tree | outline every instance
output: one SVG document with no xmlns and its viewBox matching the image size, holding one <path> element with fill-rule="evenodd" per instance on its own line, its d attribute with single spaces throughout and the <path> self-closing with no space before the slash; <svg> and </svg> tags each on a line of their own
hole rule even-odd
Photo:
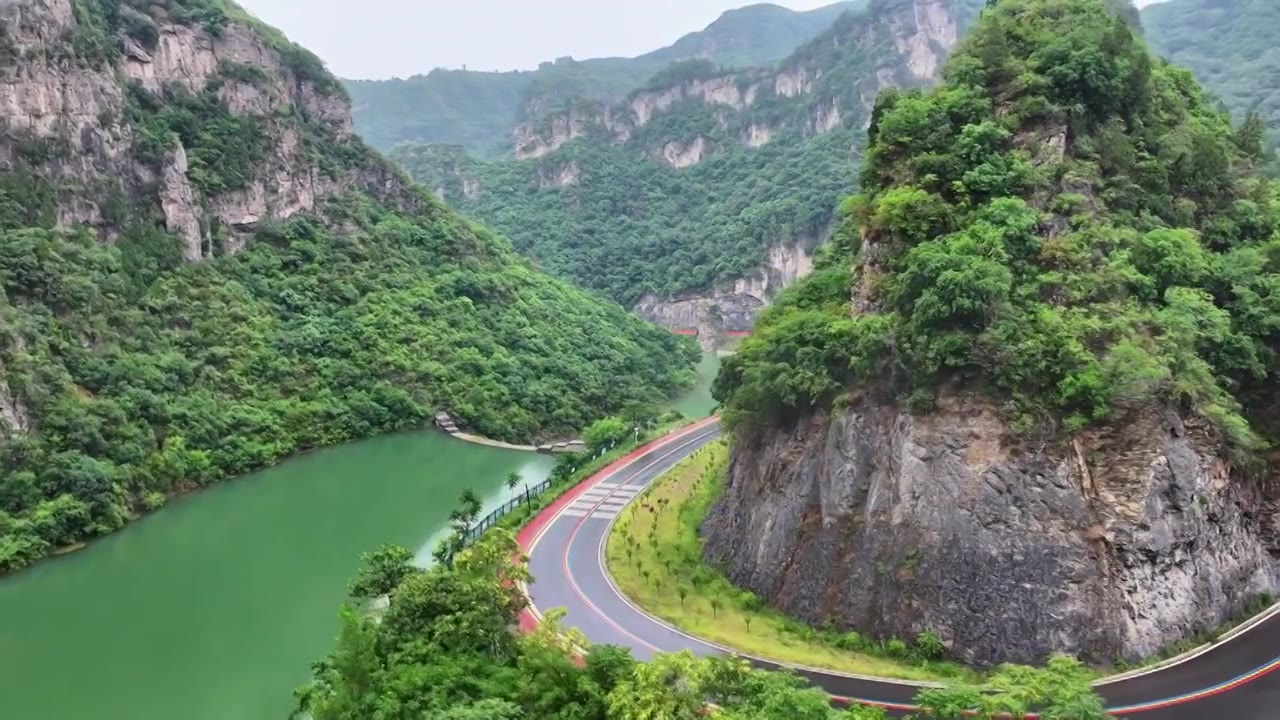
<svg viewBox="0 0 1280 720">
<path fill-rule="evenodd" d="M 606 417 L 590 425 L 583 433 L 583 441 L 593 450 L 600 450 L 621 441 L 627 437 L 630 431 L 625 421 L 617 417 Z"/>
<path fill-rule="evenodd" d="M 658 407 L 651 403 L 640 401 L 632 401 L 624 405 L 620 415 L 629 424 L 636 427 L 649 427 L 660 415 Z"/>
<path fill-rule="evenodd" d="M 507 476 L 505 482 L 506 488 L 510 491 L 515 491 L 519 486 L 523 480 L 521 474 L 517 471 L 511 471 Z"/>
<path fill-rule="evenodd" d="M 413 552 L 401 546 L 386 545 L 378 550 L 362 556 L 362 567 L 357 578 L 350 584 L 350 595 L 356 599 L 367 600 L 391 593 L 407 576 L 419 571 L 413 565 Z"/>
<path fill-rule="evenodd" d="M 610 645 L 595 645 L 590 648 L 584 660 L 583 669 L 592 680 L 606 695 L 634 673 L 636 661 L 628 648 Z"/>
<path fill-rule="evenodd" d="M 299 710 L 317 720 L 348 720 L 355 717 L 368 717 L 372 711 L 368 703 L 375 693 L 375 687 L 381 666 L 376 649 L 376 628 L 371 622 L 362 618 L 354 608 L 345 605 L 340 614 L 341 628 L 336 648 L 328 660 L 319 664 L 316 681 L 298 692 Z"/>
<path fill-rule="evenodd" d="M 483 506 L 482 501 L 473 489 L 465 489 L 461 495 L 459 501 L 459 508 L 462 512 L 462 518 L 472 524 L 478 518 Z"/>
<path fill-rule="evenodd" d="M 608 696 L 609 720 L 660 720 L 697 717 L 701 712 L 706 699 L 705 687 L 710 671 L 708 664 L 686 651 L 678 653 L 657 655 L 649 662 L 636 665 L 630 677 L 620 682 Z"/>
<path fill-rule="evenodd" d="M 957 720 L 972 711 L 982 720 L 1011 715 L 1015 717 L 1032 712 L 1048 720 L 1104 720 L 1108 717 L 1102 700 L 1090 684 L 1091 678 L 1087 668 L 1077 660 L 1060 656 L 1051 658 L 1044 668 L 1009 665 L 1001 666 L 982 688 L 960 683 L 943 688 L 923 690 L 916 698 L 917 704 L 941 720 Z"/>
</svg>

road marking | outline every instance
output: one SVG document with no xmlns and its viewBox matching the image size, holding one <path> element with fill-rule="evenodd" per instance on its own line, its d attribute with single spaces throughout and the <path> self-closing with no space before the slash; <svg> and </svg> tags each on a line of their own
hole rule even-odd
<svg viewBox="0 0 1280 720">
<path fill-rule="evenodd" d="M 580 518 L 564 545 L 561 562 L 562 572 L 572 590 L 582 603 L 601 620 L 622 635 L 630 638 L 640 645 L 654 652 L 662 652 L 660 649 L 628 631 L 607 615 L 587 597 L 578 584 L 570 567 L 568 559 L 575 540 L 588 518 Z M 709 437 L 718 433 L 718 428 L 706 433 L 690 433 L 691 438 L 678 443 L 673 440 L 673 448 L 631 473 L 632 478 L 661 463 L 674 454 L 684 451 L 688 446 L 705 442 Z M 528 554 L 532 556 L 533 550 L 532 546 Z"/>
<path fill-rule="evenodd" d="M 888 685 L 922 687 L 931 684 L 867 676 L 853 675 L 825 669 L 787 664 L 747 655 L 688 634 L 645 612 L 623 595 L 605 567 L 604 576 L 613 593 L 637 613 L 640 618 L 704 646 L 741 657 L 759 660 L 777 666 L 807 670 L 822 675 L 860 680 Z M 1226 693 L 1280 670 L 1280 657 L 1232 680 L 1184 695 L 1116 708 L 1108 708 L 1108 714 L 1133 714 L 1175 706 Z M 563 516 L 580 518 L 565 546 L 561 565 L 575 593 L 597 617 L 624 635 L 655 652 L 662 651 L 631 633 L 603 613 L 580 589 L 568 567 L 568 552 L 587 518 L 598 517 L 599 509 L 588 513 L 565 506 L 543 526 L 530 544 L 527 552 L 530 556 L 552 523 Z M 1175 664 L 1181 664 L 1218 647 L 1224 646 L 1266 623 L 1268 612 L 1237 629 L 1231 638 L 1193 652 Z M 609 483 L 616 490 L 627 488 L 633 496 L 649 485 L 630 485 L 630 481 L 679 450 L 685 449 L 690 443 L 686 442 L 631 473 L 630 479 L 621 483 Z M 832 695 L 835 700 L 907 711 L 918 710 L 914 705 L 873 700 L 865 698 Z M 711 425 L 705 423 L 692 425 L 653 448 L 649 452 L 676 445 L 679 440 Z M 597 559 L 603 567 L 603 548 L 609 533 L 608 527 L 597 551 Z M 606 477 L 611 477 L 633 469 L 631 464 L 614 469 Z M 579 495 L 606 485 L 600 481 Z M 1171 666 L 1151 670 L 1153 675 Z M 1105 679 L 1095 684 L 1106 685 L 1109 680 Z M 532 612 L 540 617 L 540 613 L 531 605 Z M 1118 683 L 1131 677 L 1111 680 Z M 603 499 L 610 499 L 613 493 L 607 493 Z M 600 507 L 604 502 L 597 502 L 593 507 Z M 706 439 L 699 435 L 694 441 Z M 1272 614 L 1280 607 L 1272 607 Z"/>
</svg>

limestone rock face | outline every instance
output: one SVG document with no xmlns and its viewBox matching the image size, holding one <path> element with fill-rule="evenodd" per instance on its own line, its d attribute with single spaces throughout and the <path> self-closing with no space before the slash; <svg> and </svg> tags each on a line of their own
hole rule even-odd
<svg viewBox="0 0 1280 720">
<path fill-rule="evenodd" d="M 188 178 L 189 166 L 185 150 L 180 144 L 166 158 L 161 175 L 159 198 L 167 229 L 183 241 L 183 258 L 189 262 L 198 261 L 204 257 L 200 207 L 195 198 L 195 192 Z"/>
<path fill-rule="evenodd" d="M 1274 486 L 1231 468 L 1211 433 L 1167 410 L 1136 411 L 1121 424 L 1039 443 L 1007 444 L 1008 430 L 990 405 L 966 395 L 950 394 L 927 416 L 864 399 L 784 428 L 763 429 L 736 442 L 725 494 L 713 507 L 703 526 L 706 556 L 738 583 L 787 613 L 815 623 L 828 622 L 879 637 L 910 638 L 923 631 L 936 632 L 960 659 L 983 666 L 1003 662 L 1037 663 L 1055 652 L 1074 653 L 1090 661 L 1135 660 L 1227 618 L 1255 594 L 1280 585 L 1280 547 Z"/>
<path fill-rule="evenodd" d="M 247 232 L 262 221 L 286 219 L 299 212 L 316 210 L 327 198 L 355 189 L 384 191 L 409 202 L 418 202 L 400 176 L 369 156 L 359 168 L 325 174 L 318 170 L 295 117 L 304 118 L 311 128 L 336 144 L 354 139 L 346 98 L 295 73 L 266 38 L 247 25 L 232 20 L 214 36 L 203 27 L 157 20 L 157 41 L 149 50 L 130 38 L 117 37 L 119 57 L 92 60 L 64 58 L 68 35 L 79 30 L 70 0 L 0 0 L 0 32 L 13 56 L 0 63 L 0 172 L 12 170 L 33 145 L 53 148 L 52 157 L 35 168 L 57 192 L 56 220 L 60 226 L 92 225 L 106 241 L 117 236 L 122 219 L 105 210 L 123 202 L 134 215 L 154 209 L 169 230 L 182 241 L 184 258 L 192 262 L 207 257 L 215 244 L 210 227 L 224 228 L 221 250 L 233 251 L 242 245 Z M 205 195 L 191 179 L 187 147 L 172 147 L 158 164 L 150 165 L 137 158 L 135 130 L 126 122 L 128 82 L 155 94 L 176 88 L 197 94 L 213 89 L 232 115 L 256 119 L 272 144 L 246 186 Z M 237 65 L 252 67 L 262 80 L 249 83 L 223 70 Z"/>
<path fill-rule="evenodd" d="M 794 244 L 780 245 L 769 248 L 766 264 L 754 273 L 707 293 L 663 298 L 648 292 L 632 310 L 640 317 L 673 330 L 696 330 L 703 349 L 713 349 L 723 344 L 728 334 L 749 333 L 757 315 L 778 292 L 798 279 L 812 272 L 812 248 L 816 243 L 812 238 L 799 240 Z"/>
<path fill-rule="evenodd" d="M 31 431 L 31 424 L 29 412 L 21 397 L 13 392 L 7 379 L 7 371 L 2 360 L 0 360 L 0 436 L 25 433 Z"/>
<path fill-rule="evenodd" d="M 690 167 L 699 163 L 705 158 L 711 147 L 704 136 L 699 136 L 687 145 L 679 142 L 670 142 L 663 146 L 660 155 L 660 159 L 671 167 L 678 169 Z"/>
</svg>

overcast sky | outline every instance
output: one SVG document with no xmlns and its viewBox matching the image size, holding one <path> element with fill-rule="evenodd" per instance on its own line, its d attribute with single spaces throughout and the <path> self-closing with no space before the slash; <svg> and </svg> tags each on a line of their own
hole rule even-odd
<svg viewBox="0 0 1280 720">
<path fill-rule="evenodd" d="M 323 58 L 338 76 L 350 78 L 380 78 L 424 73 L 438 66 L 488 70 L 536 67 L 539 62 L 566 55 L 581 59 L 610 55 L 633 56 L 670 44 L 682 35 L 706 26 L 725 10 L 750 4 L 752 0 L 240 0 L 241 4 Z M 834 0 L 781 0 L 774 3 L 795 9 L 811 9 L 829 4 Z"/>
<path fill-rule="evenodd" d="M 442 67 L 490 70 L 530 69 L 542 61 L 568 55 L 580 59 L 605 56 L 634 56 L 669 44 L 684 34 L 705 27 L 725 10 L 750 4 L 753 0 L 240 0 L 241 4 L 323 58 L 337 75 L 348 78 L 404 77 Z M 778 0 L 774 3 L 800 11 L 828 5 L 834 0 Z"/>
</svg>

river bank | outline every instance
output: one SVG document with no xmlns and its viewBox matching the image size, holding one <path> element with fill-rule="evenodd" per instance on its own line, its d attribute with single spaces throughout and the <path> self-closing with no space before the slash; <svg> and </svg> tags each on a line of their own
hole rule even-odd
<svg viewBox="0 0 1280 720">
<path fill-rule="evenodd" d="M 503 480 L 512 471 L 534 486 L 548 476 L 555 457 L 459 441 L 434 430 L 420 430 L 304 453 L 271 468 L 172 499 L 167 506 L 82 549 L 0 579 L 0 689 L 7 717 L 48 720 L 82 717 L 139 720 L 281 720 L 293 709 L 292 690 L 307 679 L 309 664 L 328 650 L 337 627 L 337 612 L 363 553 L 390 542 L 416 549 L 419 562 L 428 560 L 462 489 L 473 489 L 485 500 L 484 515 L 510 498 Z M 704 359 L 697 388 L 674 403 L 686 415 L 706 414 L 714 404 L 709 395 L 711 363 Z"/>
<path fill-rule="evenodd" d="M 292 689 L 305 679 L 310 662 L 324 653 L 336 629 L 336 614 L 363 553 L 389 541 L 414 548 L 425 558 L 462 489 L 472 488 L 486 500 L 486 512 L 508 498 L 503 478 L 514 470 L 532 484 L 546 478 L 554 461 L 550 456 L 514 452 L 461 443 L 431 430 L 384 437 L 304 455 L 273 468 L 172 501 L 171 505 L 79 551 L 0 581 L 0 696 L 5 697 L 5 716 L 28 720 L 61 720 L 74 717 L 211 720 L 280 720 L 292 710 Z"/>
</svg>

